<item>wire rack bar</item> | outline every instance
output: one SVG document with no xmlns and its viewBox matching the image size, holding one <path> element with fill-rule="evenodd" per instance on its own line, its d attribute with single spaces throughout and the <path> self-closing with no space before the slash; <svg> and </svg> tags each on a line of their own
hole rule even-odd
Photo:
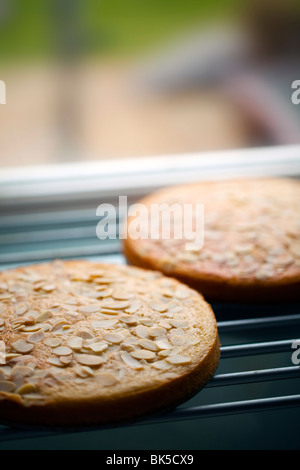
<svg viewBox="0 0 300 470">
<path fill-rule="evenodd" d="M 284 396 L 241 401 L 206 405 L 190 408 L 176 410 L 168 416 L 164 418 L 171 421 L 182 420 L 197 419 L 207 417 L 217 417 L 221 416 L 262 411 L 268 411 L 276 409 L 276 410 L 289 407 L 296 407 L 300 406 L 300 395 L 292 395 L 288 396 Z"/>
<path fill-rule="evenodd" d="M 297 366 L 293 367 L 289 367 L 275 368 L 260 370 L 249 371 L 233 373 L 223 374 L 219 374 L 215 375 L 207 386 L 207 388 L 213 387 L 239 385 L 249 383 L 253 383 L 269 381 L 278 380 L 295 379 L 300 378 L 300 367 Z"/>
<path fill-rule="evenodd" d="M 246 356 L 263 354 L 278 353 L 282 352 L 291 351 L 292 344 L 295 339 L 291 339 L 289 340 L 273 341 L 256 343 L 252 343 L 236 345 L 226 346 L 221 347 L 221 358 L 229 358 Z"/>
<path fill-rule="evenodd" d="M 284 327 L 293 325 L 300 324 L 300 314 L 293 314 L 291 315 L 284 315 L 273 317 L 269 317 L 251 318 L 243 320 L 239 320 L 227 321 L 218 322 L 218 328 L 219 332 L 224 332 L 249 329 L 254 328 L 258 328 L 279 327 L 284 326 Z"/>
<path fill-rule="evenodd" d="M 95 238 L 96 232 L 95 226 L 96 224 L 95 222 L 89 226 L 77 227 L 63 228 L 48 230 L 27 231 L 13 232 L 9 232 L 4 234 L 0 234 L 0 246 L 8 246 L 16 244 L 27 244 L 38 243 L 43 239 L 43 243 L 70 240 L 72 241 L 77 239 L 80 240 L 88 240 L 91 238 Z"/>
</svg>

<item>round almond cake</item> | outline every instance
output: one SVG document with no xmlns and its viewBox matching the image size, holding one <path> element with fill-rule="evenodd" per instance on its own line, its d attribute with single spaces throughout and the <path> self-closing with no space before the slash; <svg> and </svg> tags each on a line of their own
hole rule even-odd
<svg viewBox="0 0 300 470">
<path fill-rule="evenodd" d="M 143 207 L 144 211 L 137 211 L 134 216 L 128 217 L 126 236 L 124 242 L 124 253 L 130 263 L 137 266 L 160 271 L 166 275 L 174 277 L 199 291 L 209 300 L 240 302 L 261 302 L 294 301 L 300 299 L 300 183 L 296 180 L 285 178 L 272 178 L 270 179 L 247 179 L 230 181 L 201 182 L 164 189 L 139 201 L 139 207 Z M 178 231 L 179 222 L 185 228 L 183 221 L 185 207 L 192 207 L 193 211 L 189 230 Z M 150 222 L 153 208 L 161 207 L 161 223 L 159 227 L 153 227 Z M 140 237 L 135 228 L 143 224 Z M 166 225 L 170 221 L 169 236 Z M 178 208 L 182 208 L 181 218 Z M 196 207 L 203 207 L 202 212 Z M 202 216 L 203 225 L 199 222 Z"/>
<path fill-rule="evenodd" d="M 112 424 L 129 421 L 171 409 L 193 396 L 210 380 L 218 365 L 220 351 L 216 321 L 212 310 L 200 294 L 175 280 L 153 271 L 147 271 L 133 267 L 98 264 L 87 261 L 57 261 L 52 263 L 24 267 L 0 273 L 0 421 L 27 424 L 37 424 L 46 426 Z"/>
</svg>

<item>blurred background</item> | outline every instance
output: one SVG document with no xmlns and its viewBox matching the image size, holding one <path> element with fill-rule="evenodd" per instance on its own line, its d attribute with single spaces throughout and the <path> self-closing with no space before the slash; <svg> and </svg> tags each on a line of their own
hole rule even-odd
<svg viewBox="0 0 300 470">
<path fill-rule="evenodd" d="M 208 2 L 190 0 L 8 0 L 0 0 L 0 79 L 7 83 L 7 104 L 0 107 L 0 167 L 147 156 L 251 147 L 259 145 L 300 143 L 300 108 L 291 103 L 291 83 L 300 77 L 299 62 L 300 40 L 300 0 L 212 0 Z"/>
</svg>

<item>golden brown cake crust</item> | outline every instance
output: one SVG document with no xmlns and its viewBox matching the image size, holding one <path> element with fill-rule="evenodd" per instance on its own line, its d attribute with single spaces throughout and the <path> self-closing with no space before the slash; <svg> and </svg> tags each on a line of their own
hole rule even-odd
<svg viewBox="0 0 300 470">
<path fill-rule="evenodd" d="M 158 240 L 144 239 L 132 240 L 128 229 L 127 237 L 124 241 L 124 254 L 130 263 L 144 268 L 158 270 L 165 274 L 176 278 L 201 292 L 206 299 L 237 302 L 270 302 L 299 300 L 300 296 L 300 184 L 297 180 L 274 178 L 270 179 L 247 179 L 231 181 L 202 182 L 164 189 L 138 202 L 148 208 L 153 204 L 167 203 L 170 207 L 174 204 L 204 204 L 205 217 L 204 246 L 187 251 L 185 247 L 187 240 Z M 134 218 L 128 218 L 128 228 Z"/>
<path fill-rule="evenodd" d="M 125 266 L 116 266 L 79 261 L 57 262 L 25 267 L 3 272 L 0 279 L 0 359 L 0 421 L 49 426 L 63 426 L 101 424 L 114 424 L 133 420 L 172 408 L 194 395 L 210 380 L 218 365 L 220 352 L 216 321 L 212 310 L 200 294 L 175 280 L 163 276 L 159 273 Z"/>
</svg>

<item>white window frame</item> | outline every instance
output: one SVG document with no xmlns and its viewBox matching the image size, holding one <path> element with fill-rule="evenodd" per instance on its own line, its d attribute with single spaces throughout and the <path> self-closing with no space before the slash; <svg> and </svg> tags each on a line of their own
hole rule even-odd
<svg viewBox="0 0 300 470">
<path fill-rule="evenodd" d="M 300 145 L 253 148 L 202 153 L 167 155 L 142 158 L 95 161 L 41 166 L 13 168 L 2 168 L 0 174 L 0 213 L 3 208 L 30 206 L 32 204 L 60 204 L 95 200 L 100 203 L 104 200 L 113 199 L 121 195 L 126 195 L 138 198 L 161 187 L 199 180 L 262 176 L 300 176 Z"/>
</svg>

